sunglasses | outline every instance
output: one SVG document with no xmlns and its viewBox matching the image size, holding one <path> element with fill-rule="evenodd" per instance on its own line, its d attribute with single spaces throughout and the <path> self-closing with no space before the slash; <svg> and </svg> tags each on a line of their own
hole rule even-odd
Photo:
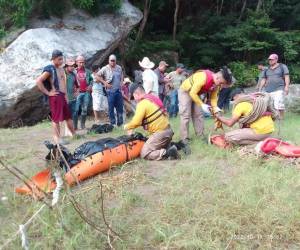
<svg viewBox="0 0 300 250">
<path fill-rule="evenodd" d="M 116 60 L 110 60 L 110 62 L 116 62 Z"/>
</svg>

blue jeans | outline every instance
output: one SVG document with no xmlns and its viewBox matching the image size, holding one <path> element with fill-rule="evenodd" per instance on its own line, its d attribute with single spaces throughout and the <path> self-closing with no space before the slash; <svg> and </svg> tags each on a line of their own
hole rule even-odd
<svg viewBox="0 0 300 250">
<path fill-rule="evenodd" d="M 76 115 L 76 100 L 71 100 L 73 101 L 69 101 L 68 105 L 71 115 L 73 122 L 74 127 L 75 127 L 74 118 L 77 118 L 75 117 Z"/>
<path fill-rule="evenodd" d="M 120 90 L 118 90 L 113 92 L 111 91 L 107 91 L 108 102 L 109 114 L 110 122 L 112 125 L 116 125 L 115 110 L 116 108 L 117 116 L 117 125 L 119 126 L 123 124 L 123 98 L 122 94 Z"/>
<path fill-rule="evenodd" d="M 79 112 L 81 109 L 81 127 L 84 128 L 85 126 L 85 122 L 88 111 L 88 109 L 91 99 L 91 94 L 88 92 L 82 92 L 84 93 L 79 93 L 76 100 L 74 120 L 74 126 L 76 130 L 77 128 Z"/>
<path fill-rule="evenodd" d="M 169 113 L 170 117 L 176 117 L 179 110 L 178 105 L 178 90 L 175 89 L 170 92 L 170 104 Z"/>
</svg>

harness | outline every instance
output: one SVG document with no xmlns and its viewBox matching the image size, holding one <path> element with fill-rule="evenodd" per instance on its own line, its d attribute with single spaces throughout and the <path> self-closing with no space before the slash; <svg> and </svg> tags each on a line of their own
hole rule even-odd
<svg viewBox="0 0 300 250">
<path fill-rule="evenodd" d="M 145 130 L 149 129 L 148 128 L 148 125 L 152 123 L 162 116 L 163 115 L 167 115 L 166 110 L 159 98 L 152 95 L 144 95 L 146 96 L 142 99 L 150 100 L 149 101 L 158 106 L 158 109 L 157 109 L 152 113 L 146 117 L 142 120 L 142 125 Z M 151 118 L 154 118 L 150 120 L 147 120 Z M 154 115 L 159 114 L 156 116 Z"/>
<path fill-rule="evenodd" d="M 198 94 L 207 93 L 215 89 L 216 87 L 216 85 L 214 83 L 212 73 L 210 70 L 199 70 L 196 73 L 200 72 L 204 72 L 206 76 L 206 82 L 204 86 L 203 86 Z M 193 80 L 194 75 L 194 74 L 188 78 L 191 85 L 189 91 L 191 90 L 194 84 L 194 78 Z"/>
</svg>

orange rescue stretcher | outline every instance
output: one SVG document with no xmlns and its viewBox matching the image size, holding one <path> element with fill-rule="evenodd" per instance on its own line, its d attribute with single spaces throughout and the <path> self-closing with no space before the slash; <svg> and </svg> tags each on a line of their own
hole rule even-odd
<svg viewBox="0 0 300 250">
<path fill-rule="evenodd" d="M 129 140 L 125 142 L 120 142 L 120 144 L 113 147 L 104 149 L 104 150 L 88 156 L 84 159 L 81 160 L 68 171 L 65 173 L 64 178 L 67 184 L 71 186 L 78 182 L 85 180 L 102 172 L 109 170 L 113 166 L 121 165 L 128 161 L 132 160 L 140 156 L 141 151 L 146 139 L 141 137 L 135 139 Z M 24 194 L 33 195 L 33 193 L 41 193 L 41 190 L 46 193 L 48 193 L 54 190 L 56 186 L 56 184 L 50 169 L 45 169 L 34 176 L 23 186 L 16 188 L 15 191 L 20 194 Z"/>
</svg>

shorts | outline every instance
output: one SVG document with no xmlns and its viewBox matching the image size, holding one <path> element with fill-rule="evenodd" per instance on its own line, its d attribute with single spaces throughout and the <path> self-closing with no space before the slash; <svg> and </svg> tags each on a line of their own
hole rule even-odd
<svg viewBox="0 0 300 250">
<path fill-rule="evenodd" d="M 66 100 L 65 95 L 61 93 L 62 94 L 60 94 L 56 96 L 50 96 L 49 99 L 49 103 L 51 114 L 51 120 L 56 123 L 58 123 L 62 121 L 71 119 L 71 114 Z"/>
<path fill-rule="evenodd" d="M 284 92 L 283 90 L 279 90 L 277 91 L 271 92 L 269 93 L 272 98 L 274 102 L 274 106 L 276 110 L 285 110 L 284 96 Z"/>
<path fill-rule="evenodd" d="M 96 111 L 106 111 L 108 107 L 107 98 L 107 97 L 103 95 L 103 94 L 98 91 L 93 90 L 95 91 L 92 92 L 93 106 L 93 110 Z"/>
</svg>

